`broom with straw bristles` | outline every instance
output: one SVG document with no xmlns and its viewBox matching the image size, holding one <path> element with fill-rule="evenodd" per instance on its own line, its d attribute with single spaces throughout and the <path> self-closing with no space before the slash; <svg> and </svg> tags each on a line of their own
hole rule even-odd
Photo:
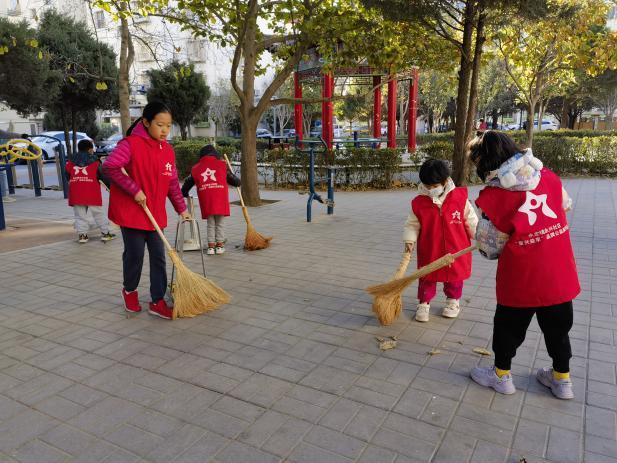
<svg viewBox="0 0 617 463">
<path fill-rule="evenodd" d="M 373 303 L 372 308 L 382 326 L 390 325 L 398 316 L 402 309 L 402 296 L 400 292 L 398 293 L 389 294 L 386 296 L 375 296 Z M 400 264 L 391 281 L 397 280 L 403 277 L 411 260 L 411 252 L 407 251 L 403 253 L 403 254 Z"/>
<path fill-rule="evenodd" d="M 206 312 L 211 311 L 230 301 L 230 297 L 228 293 L 204 276 L 192 272 L 182 261 L 175 250 L 167 240 L 155 219 L 145 203 L 142 206 L 147 216 L 163 242 L 170 258 L 177 271 L 176 284 L 172 293 L 174 303 L 172 319 L 187 317 L 191 318 Z M 122 168 L 123 174 L 128 176 L 126 169 Z"/>
<path fill-rule="evenodd" d="M 414 272 L 408 277 L 400 278 L 404 272 L 409 261 L 405 265 L 406 256 L 403 257 L 397 275 L 398 277 L 389 282 L 373 286 L 366 288 L 366 291 L 374 297 L 373 304 L 373 309 L 382 325 L 387 325 L 396 319 L 401 310 L 402 304 L 401 295 L 404 290 L 416 280 L 444 267 L 453 263 L 457 258 L 475 250 L 477 246 L 473 245 L 454 254 L 447 254 Z"/>
<path fill-rule="evenodd" d="M 147 205 L 143 205 L 144 210 L 149 219 L 159 235 L 165 246 L 169 256 L 177 272 L 176 281 L 176 285 L 172 293 L 174 302 L 173 313 L 173 319 L 180 317 L 194 317 L 203 313 L 213 310 L 230 301 L 230 296 L 220 287 L 202 275 L 192 272 L 183 262 L 167 240 L 150 211 Z"/>
<path fill-rule="evenodd" d="M 244 217 L 247 225 L 244 247 L 245 250 L 260 250 L 269 247 L 272 237 L 265 237 L 256 231 L 253 226 L 246 206 L 245 205 L 240 188 L 236 187 L 240 199 L 242 211 Z M 229 168 L 233 171 L 231 164 L 226 154 L 223 154 Z"/>
</svg>

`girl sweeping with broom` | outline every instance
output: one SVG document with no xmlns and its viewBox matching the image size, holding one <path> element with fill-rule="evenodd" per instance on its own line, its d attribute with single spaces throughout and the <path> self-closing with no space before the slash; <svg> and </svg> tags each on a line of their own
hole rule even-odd
<svg viewBox="0 0 617 463">
<path fill-rule="evenodd" d="M 166 198 L 169 198 L 175 210 L 185 220 L 190 219 L 180 188 L 175 165 L 175 157 L 173 149 L 166 141 L 172 125 L 171 111 L 161 102 L 150 102 L 144 109 L 142 118 L 138 119 L 127 131 L 127 137 L 121 141 L 103 165 L 103 172 L 111 181 L 109 208 L 109 218 L 121 227 L 124 244 L 123 261 L 123 287 L 121 291 L 126 312 L 141 312 L 137 291 L 142 271 L 145 245 L 148 249 L 150 265 L 150 296 L 149 313 L 165 319 L 172 319 L 173 310 L 164 300 L 167 287 L 166 261 L 164 244 L 144 210 L 146 205 L 159 227 L 163 228 L 168 224 L 165 206 Z"/>
<path fill-rule="evenodd" d="M 534 315 L 544 336 L 547 351 L 552 360 L 552 367 L 538 369 L 536 379 L 559 399 L 573 399 L 573 393 L 568 364 L 572 354 L 568 334 L 573 324 L 573 299 L 581 293 L 566 215 L 572 204 L 557 175 L 542 166 L 542 162 L 533 156 L 531 150 L 522 150 L 505 134 L 488 130 L 470 144 L 470 159 L 476 165 L 478 176 L 488 184 L 480 193 L 476 203 L 483 215 L 478 227 L 477 242 L 481 253 L 490 259 L 499 259 L 496 277 L 496 290 L 497 306 L 495 314 L 492 347 L 495 353 L 495 366 L 473 368 L 470 375 L 475 382 L 503 394 L 512 394 L 516 391 L 510 370 L 517 349 L 524 341 L 527 329 Z"/>
<path fill-rule="evenodd" d="M 419 173 L 420 180 L 419 195 L 412 200 L 410 214 L 405 225 L 403 240 L 407 251 L 411 254 L 417 242 L 418 268 L 423 267 L 449 253 L 454 253 L 471 245 L 470 238 L 474 236 L 478 218 L 468 199 L 467 189 L 455 186 L 450 176 L 449 166 L 443 161 L 430 159 L 422 164 Z M 447 301 L 441 315 L 448 318 L 456 318 L 460 311 L 460 301 L 465 280 L 469 278 L 471 273 L 471 254 L 466 254 L 451 264 L 420 279 L 418 287 L 418 304 L 415 319 L 420 322 L 429 321 L 430 304 L 436 293 L 437 282 L 443 282 Z"/>
</svg>

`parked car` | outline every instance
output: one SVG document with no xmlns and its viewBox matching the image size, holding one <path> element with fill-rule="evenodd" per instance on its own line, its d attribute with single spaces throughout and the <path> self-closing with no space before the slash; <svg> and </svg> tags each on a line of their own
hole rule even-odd
<svg viewBox="0 0 617 463">
<path fill-rule="evenodd" d="M 271 138 L 274 136 L 273 135 L 269 130 L 261 128 L 258 128 L 256 132 L 257 139 L 258 138 Z"/>
<path fill-rule="evenodd" d="M 542 124 L 541 129 L 543 131 L 551 131 L 558 130 L 559 128 L 558 124 L 552 121 L 548 120 L 542 120 Z M 538 122 L 536 119 L 534 122 L 534 130 L 538 130 Z"/>
<path fill-rule="evenodd" d="M 59 140 L 64 144 L 65 153 L 68 153 L 64 131 L 47 131 L 49 132 L 44 132 L 39 135 L 32 138 L 32 142 L 37 145 L 42 149 L 44 160 L 50 160 L 55 158 L 59 150 L 60 143 Z M 95 143 L 88 135 L 82 132 L 77 132 L 77 141 L 87 139 Z M 72 141 L 72 132 L 69 132 L 69 136 Z M 53 137 L 56 139 L 49 138 L 47 137 Z"/>
<path fill-rule="evenodd" d="M 520 130 L 521 128 L 518 123 L 510 123 L 512 124 L 507 124 L 505 125 L 503 130 L 510 131 L 516 130 Z"/>
<path fill-rule="evenodd" d="M 110 154 L 114 150 L 117 145 L 119 141 L 123 139 L 123 135 L 119 133 L 118 134 L 114 134 L 107 138 L 99 142 L 97 148 L 96 153 L 99 155 L 106 156 Z"/>
<path fill-rule="evenodd" d="M 283 136 L 286 137 L 292 138 L 296 136 L 296 130 L 294 129 L 284 129 L 283 132 Z"/>
</svg>

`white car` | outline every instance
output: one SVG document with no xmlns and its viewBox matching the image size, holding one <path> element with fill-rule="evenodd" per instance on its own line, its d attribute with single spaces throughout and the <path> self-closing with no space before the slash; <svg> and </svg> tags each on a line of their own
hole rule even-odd
<svg viewBox="0 0 617 463">
<path fill-rule="evenodd" d="M 258 128 L 256 132 L 256 137 L 259 138 L 271 138 L 274 136 L 273 135 L 269 130 L 261 128 Z"/>
<path fill-rule="evenodd" d="M 64 144 L 65 154 L 66 156 L 68 152 L 64 132 L 60 131 L 47 131 L 49 132 L 44 132 L 39 135 L 32 138 L 32 142 L 39 146 L 43 152 L 43 159 L 46 160 L 55 159 L 57 152 L 58 154 L 59 140 Z M 77 141 L 88 139 L 94 143 L 92 139 L 86 134 L 82 132 L 77 132 Z M 72 132 L 69 132 L 69 135 L 72 141 Z M 47 138 L 52 137 L 54 138 Z"/>
<path fill-rule="evenodd" d="M 548 120 L 542 120 L 542 125 L 541 130 L 544 131 L 551 131 L 558 130 L 559 128 L 558 124 L 552 121 Z M 538 130 L 538 122 L 536 119 L 534 122 L 534 130 Z"/>
</svg>

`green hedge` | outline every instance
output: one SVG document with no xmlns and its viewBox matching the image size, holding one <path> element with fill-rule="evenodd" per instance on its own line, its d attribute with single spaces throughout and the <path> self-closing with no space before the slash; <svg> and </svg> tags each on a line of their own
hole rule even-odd
<svg viewBox="0 0 617 463">
<path fill-rule="evenodd" d="M 396 149 L 349 148 L 344 151 L 330 152 L 326 155 L 322 154 L 316 155 L 316 177 L 325 177 L 327 165 L 336 165 L 335 178 L 336 185 L 387 189 L 393 186 L 394 174 L 400 170 L 401 158 L 401 151 Z M 264 151 L 263 161 L 271 165 L 273 186 L 277 187 L 286 186 L 308 186 L 309 168 L 309 154 L 296 150 L 276 150 Z"/>
<path fill-rule="evenodd" d="M 572 174 L 604 174 L 615 175 L 617 171 L 617 136 L 571 137 L 559 136 L 534 137 L 533 146 L 534 155 L 541 159 L 546 166 L 559 173 Z M 439 159 L 450 160 L 454 149 L 453 142 L 439 140 L 419 147 L 418 152 L 420 157 L 424 156 Z"/>
</svg>

